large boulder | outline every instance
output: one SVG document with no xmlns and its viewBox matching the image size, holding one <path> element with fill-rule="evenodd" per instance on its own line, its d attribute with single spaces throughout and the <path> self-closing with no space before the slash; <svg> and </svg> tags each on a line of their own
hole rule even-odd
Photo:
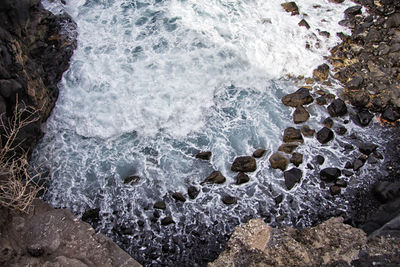
<svg viewBox="0 0 400 267">
<path fill-rule="evenodd" d="M 346 113 L 347 115 L 347 107 L 343 100 L 339 99 L 335 99 L 328 107 L 328 111 L 331 117 L 335 117 L 344 116 Z"/>
<path fill-rule="evenodd" d="M 226 179 L 222 174 L 220 171 L 214 171 L 200 184 L 208 183 L 221 184 L 225 182 L 226 180 Z"/>
<path fill-rule="evenodd" d="M 240 156 L 242 157 L 237 157 L 234 161 L 231 167 L 232 172 L 233 171 L 240 172 L 251 172 L 255 171 L 257 167 L 255 158 L 250 156 Z"/>
<path fill-rule="evenodd" d="M 321 144 L 325 144 L 332 140 L 334 138 L 334 134 L 332 130 L 326 127 L 324 127 L 319 131 L 318 130 L 316 137 L 317 139 Z"/>
<path fill-rule="evenodd" d="M 309 104 L 313 102 L 313 98 L 310 94 L 309 90 L 306 88 L 301 88 L 296 91 L 296 92 L 286 95 L 282 98 L 282 103 L 287 106 L 295 107 Z"/>
<path fill-rule="evenodd" d="M 270 156 L 269 161 L 271 165 L 272 168 L 277 169 L 281 169 L 283 172 L 287 167 L 288 163 L 288 159 L 282 154 L 278 152 L 276 152 Z"/>
<path fill-rule="evenodd" d="M 287 143 L 291 143 L 295 142 L 302 143 L 304 142 L 300 129 L 292 128 L 294 127 L 289 127 L 284 130 L 283 139 L 284 142 Z"/>
<path fill-rule="evenodd" d="M 294 187 L 296 183 L 300 182 L 300 181 L 302 177 L 302 172 L 300 169 L 296 168 L 292 168 L 292 169 L 285 171 L 284 174 L 285 184 L 288 190 L 290 190 Z"/>
</svg>

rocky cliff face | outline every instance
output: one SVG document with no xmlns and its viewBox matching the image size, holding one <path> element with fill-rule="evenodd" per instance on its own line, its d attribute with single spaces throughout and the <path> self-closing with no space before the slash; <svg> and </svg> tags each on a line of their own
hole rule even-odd
<svg viewBox="0 0 400 267">
<path fill-rule="evenodd" d="M 210 267 L 229 266 L 343 266 L 398 266 L 400 259 L 399 239 L 388 237 L 376 237 L 370 240 L 362 230 L 344 224 L 342 217 L 328 219 L 329 220 L 315 227 L 298 230 L 290 227 L 272 228 L 259 219 L 252 220 L 245 224 L 236 228 L 229 241 L 225 250 L 216 261 L 209 264 Z"/>
<path fill-rule="evenodd" d="M 0 110 L 2 116 L 2 125 L 6 124 L 7 119 L 13 118 L 16 104 L 23 106 L 31 106 L 33 110 L 38 110 L 38 120 L 22 129 L 17 137 L 17 142 L 22 142 L 21 147 L 28 152 L 35 144 L 41 134 L 40 125 L 49 115 L 58 97 L 58 91 L 57 84 L 61 78 L 63 73 L 69 67 L 69 60 L 76 46 L 76 37 L 74 31 L 76 25 L 67 14 L 55 16 L 41 7 L 40 0 L 2 0 L 0 4 Z"/>
</svg>

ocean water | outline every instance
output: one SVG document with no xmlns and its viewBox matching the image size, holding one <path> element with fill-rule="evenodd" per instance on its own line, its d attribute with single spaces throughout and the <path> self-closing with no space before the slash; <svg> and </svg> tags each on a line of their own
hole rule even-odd
<svg viewBox="0 0 400 267">
<path fill-rule="evenodd" d="M 71 208 L 78 216 L 90 209 L 99 208 L 101 220 L 95 224 L 97 230 L 105 233 L 144 265 L 202 266 L 217 256 L 235 226 L 252 218 L 261 217 L 270 223 L 303 226 L 309 226 L 321 212 L 347 212 L 346 192 L 367 185 L 368 181 L 362 182 L 348 178 L 349 186 L 340 197 L 332 197 L 320 183 L 317 173 L 320 167 L 310 170 L 305 167 L 318 154 L 323 154 L 327 159 L 322 167 L 341 167 L 358 152 L 343 149 L 343 145 L 351 140 L 351 133 L 380 144 L 385 142 L 369 128 L 361 128 L 351 122 L 345 125 L 350 133 L 326 145 L 321 145 L 313 138 L 307 138 L 298 151 L 304 154 L 303 180 L 290 191 L 285 188 L 282 171 L 270 169 L 268 158 L 281 144 L 283 129 L 293 125 L 291 115 L 293 110 L 281 104 L 281 97 L 298 89 L 295 80 L 286 77 L 311 76 L 314 68 L 323 62 L 330 48 L 339 42 L 336 33 L 348 31 L 338 25 L 345 9 L 353 4 L 349 1 L 339 4 L 322 1 L 297 0 L 301 15 L 292 16 L 284 11 L 279 0 L 215 0 L 205 1 L 183 0 L 155 0 L 149 1 L 121 0 L 66 0 L 66 6 L 57 1 L 45 0 L 43 5 L 54 13 L 67 11 L 78 25 L 78 47 L 60 84 L 60 96 L 52 114 L 43 128 L 45 135 L 34 151 L 32 162 L 50 173 L 50 187 L 45 199 L 54 206 Z M 229 169 L 235 157 L 250 154 L 259 147 L 267 149 L 267 154 L 257 161 L 257 171 L 249 174 L 251 182 L 236 186 L 236 174 Z M 311 105 L 308 109 L 312 117 L 307 124 L 316 129 L 322 128 L 321 121 L 328 116 L 325 108 Z M 228 180 L 222 185 L 199 185 L 214 170 L 220 170 Z M 194 155 L 201 151 L 212 151 L 211 161 L 197 160 Z M 187 197 L 188 186 L 195 186 L 201 191 L 194 201 Z M 237 204 L 226 206 L 220 199 L 227 194 L 237 197 Z M 182 192 L 188 200 L 184 204 L 171 198 L 171 192 Z M 124 178 L 130 175 L 140 176 L 140 180 L 134 185 L 123 184 Z M 163 199 L 167 206 L 166 210 L 155 211 L 152 204 Z M 160 219 L 170 215 L 176 224 L 161 227 Z M 296 25 L 303 17 L 311 25 L 311 30 Z M 372 176 L 376 168 L 369 166 L 363 169 L 362 174 Z M 281 194 L 285 197 L 281 205 L 276 206 L 274 198 Z M 348 117 L 335 119 L 335 125 L 342 125 Z M 320 35 L 320 30 L 330 32 L 330 39 Z M 339 86 L 334 84 L 331 91 Z"/>
</svg>

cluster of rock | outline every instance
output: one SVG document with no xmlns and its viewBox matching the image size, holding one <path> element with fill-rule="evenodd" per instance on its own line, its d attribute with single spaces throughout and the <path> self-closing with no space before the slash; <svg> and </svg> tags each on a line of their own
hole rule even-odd
<svg viewBox="0 0 400 267">
<path fill-rule="evenodd" d="M 236 228 L 227 244 L 225 251 L 213 262 L 207 265 L 211 267 L 234 266 L 349 266 L 396 266 L 400 264 L 398 243 L 399 239 L 387 237 L 377 237 L 369 240 L 362 230 L 344 224 L 341 217 L 328 219 L 329 220 L 314 227 L 300 230 L 290 227 L 272 228 L 260 219 L 254 219 Z"/>
</svg>

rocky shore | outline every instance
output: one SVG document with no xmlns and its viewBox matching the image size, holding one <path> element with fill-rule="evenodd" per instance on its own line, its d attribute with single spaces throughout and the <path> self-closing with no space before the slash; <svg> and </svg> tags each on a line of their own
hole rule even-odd
<svg viewBox="0 0 400 267">
<path fill-rule="evenodd" d="M 349 114 L 354 123 L 367 128 L 374 116 L 397 131 L 397 121 L 400 117 L 400 66 L 398 62 L 400 50 L 400 4 L 392 0 L 378 1 L 357 1 L 358 5 L 347 9 L 342 24 L 352 29 L 351 37 L 340 33 L 342 43 L 333 48 L 326 64 L 317 67 L 312 77 L 299 77 L 298 82 L 302 84 L 299 90 L 282 98 L 282 103 L 293 110 L 293 127 L 287 128 L 283 134 L 283 144 L 269 157 L 270 167 L 282 170 L 286 187 L 289 191 L 302 179 L 303 173 L 299 166 L 303 164 L 312 169 L 312 165 L 303 161 L 303 156 L 295 150 L 304 143 L 304 138 L 314 138 L 322 144 L 328 144 L 338 135 L 346 135 L 346 125 L 334 125 L 334 119 Z M 375 144 L 358 142 L 359 156 L 344 166 L 325 168 L 318 173 L 322 183 L 332 196 L 340 194 L 347 185 L 346 179 L 371 162 L 382 163 L 388 174 L 362 196 L 357 198 L 362 218 L 347 218 L 346 225 L 342 218 L 333 218 L 315 227 L 298 230 L 290 227 L 272 228 L 258 218 L 236 228 L 222 255 L 209 266 L 368 266 L 374 262 L 384 266 L 395 266 L 400 263 L 399 255 L 400 219 L 400 195 L 398 153 L 400 149 L 397 138 L 386 155 L 392 158 L 383 160 Z M 55 16 L 41 7 L 39 0 L 28 0 L 14 1 L 9 0 L 0 3 L 0 14 L 5 20 L 0 20 L 0 109 L 3 125 L 1 134 L 5 137 L 6 121 L 15 117 L 15 106 L 28 107 L 38 111 L 38 119 L 22 128 L 15 142 L 21 142 L 21 149 L 14 157 L 31 150 L 41 135 L 40 126 L 50 114 L 58 95 L 57 85 L 68 65 L 76 45 L 75 24 L 67 14 Z M 0 208 L 0 265 L 9 266 L 31 265 L 44 266 L 139 266 L 139 264 L 103 235 L 95 233 L 89 225 L 78 220 L 68 210 L 55 210 L 39 200 L 35 200 L 29 213 L 22 213 Z M 260 147 L 252 156 L 237 157 L 233 162 L 231 170 L 237 173 L 237 185 L 250 181 L 246 173 L 257 170 L 256 159 L 264 156 L 266 151 Z M 325 106 L 328 116 L 322 123 L 320 129 L 312 129 L 306 124 L 311 115 L 307 110 L 308 105 Z M 218 171 L 213 171 L 202 183 L 224 183 L 227 179 Z M 295 17 L 302 12 L 293 1 L 281 6 Z M 81 218 L 89 222 L 99 216 L 98 210 L 90 210 Z M 220 199 L 226 205 L 237 204 L 236 196 L 226 195 Z M 192 185 L 187 193 L 190 199 L 195 199 L 200 190 Z M 340 83 L 344 89 L 335 96 L 332 93 L 332 83 Z M 187 198 L 180 192 L 173 192 L 172 196 L 176 201 L 185 202 Z M 174 223 L 172 217 L 165 217 L 159 220 L 163 227 Z M 195 156 L 201 160 L 209 160 L 212 152 L 206 151 Z M 155 210 L 164 210 L 166 205 L 162 200 L 153 204 Z M 125 184 L 134 183 L 139 177 L 133 176 L 125 178 Z M 298 26 L 309 28 L 308 21 L 301 19 Z M 318 165 L 329 159 L 319 156 L 315 159 Z M 283 196 L 278 196 L 275 201 L 279 204 Z M 338 4 L 344 1 L 329 0 Z M 363 231 L 352 226 L 361 227 Z"/>
</svg>

